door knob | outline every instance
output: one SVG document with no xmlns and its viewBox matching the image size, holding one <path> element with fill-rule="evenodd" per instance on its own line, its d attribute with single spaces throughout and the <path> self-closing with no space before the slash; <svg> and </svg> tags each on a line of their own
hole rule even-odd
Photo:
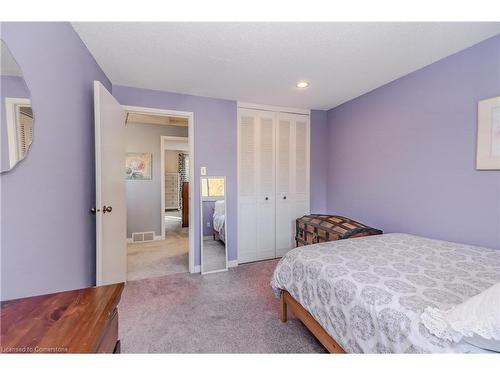
<svg viewBox="0 0 500 375">
<path fill-rule="evenodd" d="M 285 200 L 288 198 L 285 196 L 282 198 Z"/>
<path fill-rule="evenodd" d="M 268 200 L 270 199 L 267 197 L 265 197 L 266 202 Z"/>
<path fill-rule="evenodd" d="M 94 207 L 90 209 L 90 212 L 95 215 L 97 212 L 100 212 L 100 210 L 98 207 L 97 209 Z"/>
<path fill-rule="evenodd" d="M 103 213 L 109 212 L 108 213 L 112 212 L 112 207 L 110 206 L 103 206 Z"/>
</svg>

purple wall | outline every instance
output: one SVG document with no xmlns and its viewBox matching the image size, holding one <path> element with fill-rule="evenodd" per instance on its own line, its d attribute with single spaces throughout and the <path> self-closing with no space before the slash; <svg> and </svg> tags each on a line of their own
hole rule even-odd
<svg viewBox="0 0 500 375">
<path fill-rule="evenodd" d="M 30 94 L 23 77 L 13 76 L 0 76 L 0 99 L 1 101 L 0 105 L 1 109 L 0 128 L 0 137 L 1 145 L 0 156 L 1 160 L 0 167 L 0 171 L 5 171 L 10 169 L 8 138 L 6 122 L 5 99 L 6 97 L 25 98 L 29 98 Z"/>
<path fill-rule="evenodd" d="M 341 214 L 382 229 L 386 232 L 403 232 L 454 241 L 500 248 L 500 171 L 475 171 L 477 100 L 500 95 L 500 35 L 426 67 L 329 111 L 328 116 L 329 130 L 328 157 L 330 161 L 327 185 L 327 206 L 330 213 Z"/>
<path fill-rule="evenodd" d="M 202 205 L 203 207 L 203 235 L 206 236 L 211 236 L 213 233 L 213 212 L 215 205 L 215 201 L 203 201 Z M 210 227 L 207 226 L 207 222 L 210 222 Z"/>
<path fill-rule="evenodd" d="M 30 90 L 35 119 L 34 142 L 27 157 L 10 172 L 0 176 L 1 192 L 1 300 L 91 286 L 95 281 L 95 222 L 88 210 L 95 202 L 93 111 L 93 80 L 99 80 L 110 89 L 111 84 L 69 23 L 1 23 L 1 36 L 8 46 L 23 71 L 25 80 Z"/>
<path fill-rule="evenodd" d="M 235 101 L 224 100 L 136 88 L 113 85 L 113 94 L 122 105 L 127 105 L 194 112 L 194 140 L 195 144 L 194 163 L 195 174 L 194 179 L 194 194 L 193 201 L 195 212 L 194 224 L 196 249 L 195 254 L 195 264 L 200 265 L 200 166 L 207 166 L 207 175 L 226 176 L 226 190 L 228 225 L 228 260 L 237 260 L 237 230 L 236 226 L 237 218 L 237 120 L 237 105 Z"/>
<path fill-rule="evenodd" d="M 327 189 L 326 191 L 327 183 L 328 162 L 330 157 L 330 153 L 328 149 L 328 130 L 327 111 L 316 110 L 312 110 L 310 120 L 310 213 L 325 213 L 327 210 Z"/>
</svg>

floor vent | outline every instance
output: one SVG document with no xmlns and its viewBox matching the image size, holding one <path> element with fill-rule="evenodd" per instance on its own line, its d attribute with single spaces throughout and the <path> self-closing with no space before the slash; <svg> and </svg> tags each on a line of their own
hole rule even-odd
<svg viewBox="0 0 500 375">
<path fill-rule="evenodd" d="M 153 241 L 155 237 L 155 236 L 154 232 L 136 232 L 132 233 L 132 243 L 141 242 Z"/>
</svg>

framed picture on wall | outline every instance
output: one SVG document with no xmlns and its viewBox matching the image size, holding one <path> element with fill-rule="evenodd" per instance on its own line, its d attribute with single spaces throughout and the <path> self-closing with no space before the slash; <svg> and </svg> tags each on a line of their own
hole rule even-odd
<svg viewBox="0 0 500 375">
<path fill-rule="evenodd" d="M 125 171 L 127 180 L 152 180 L 152 153 L 126 153 L 126 160 Z"/>
<path fill-rule="evenodd" d="M 477 143 L 477 148 L 476 169 L 481 170 L 500 170 L 500 96 L 478 101 L 478 120 Z"/>
</svg>

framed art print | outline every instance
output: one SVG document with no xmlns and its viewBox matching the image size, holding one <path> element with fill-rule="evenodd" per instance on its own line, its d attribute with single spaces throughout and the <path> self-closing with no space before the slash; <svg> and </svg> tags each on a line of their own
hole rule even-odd
<svg viewBox="0 0 500 375">
<path fill-rule="evenodd" d="M 125 171 L 127 180 L 152 180 L 152 153 L 126 153 L 126 160 Z"/>
<path fill-rule="evenodd" d="M 500 170 L 500 96 L 478 101 L 477 147 L 476 164 L 476 169 L 481 170 Z"/>
</svg>

